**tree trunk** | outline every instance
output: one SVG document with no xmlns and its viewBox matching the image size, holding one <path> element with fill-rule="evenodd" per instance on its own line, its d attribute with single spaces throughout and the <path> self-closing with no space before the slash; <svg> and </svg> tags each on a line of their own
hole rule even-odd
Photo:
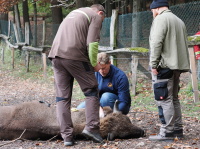
<svg viewBox="0 0 200 149">
<path fill-rule="evenodd" d="M 129 0 L 129 13 L 132 13 L 133 11 L 133 0 Z"/>
<path fill-rule="evenodd" d="M 140 9 L 140 0 L 137 0 L 133 1 L 133 10 L 132 25 L 132 47 L 138 47 L 140 43 L 139 42 L 139 33 L 140 29 L 139 26 L 139 21 L 140 19 L 138 13 Z"/>
<path fill-rule="evenodd" d="M 19 42 L 22 42 L 23 40 L 23 38 L 21 26 L 20 15 L 18 5 L 17 3 L 15 6 L 14 4 L 15 17 L 15 21 L 16 25 L 19 38 Z"/>
<path fill-rule="evenodd" d="M 29 39 L 32 40 L 33 39 L 30 25 L 29 13 L 28 2 L 29 1 L 25 0 L 23 2 L 23 19 L 24 23 L 23 21 L 24 25 L 24 30 L 25 28 L 25 22 L 28 22 L 29 28 Z"/>
<path fill-rule="evenodd" d="M 113 6 L 111 4 L 111 0 L 107 0 L 105 4 L 106 15 L 107 17 L 111 17 L 112 13 L 112 10 Z"/>
<path fill-rule="evenodd" d="M 58 7 L 53 7 L 51 8 L 52 14 L 52 22 L 53 26 L 52 30 L 53 36 L 55 36 L 57 32 L 58 28 L 61 23 L 63 19 L 62 8 Z M 56 1 L 58 0 L 52 0 L 51 3 L 52 7 L 53 5 L 57 5 L 60 4 Z"/>
<path fill-rule="evenodd" d="M 33 45 L 34 46 L 36 47 L 37 45 L 37 9 L 36 2 L 33 3 L 34 13 L 34 32 Z"/>
<path fill-rule="evenodd" d="M 146 11 L 147 10 L 146 5 L 146 0 L 143 0 L 141 6 L 142 4 L 142 11 Z"/>
<path fill-rule="evenodd" d="M 93 4 L 99 4 L 99 0 L 93 0 Z"/>
<path fill-rule="evenodd" d="M 85 0 L 76 0 L 76 8 L 79 8 L 87 6 L 86 5 L 85 6 L 86 2 Z"/>
<path fill-rule="evenodd" d="M 28 4 L 27 0 L 23 0 L 23 16 L 24 24 L 25 26 L 25 22 L 30 22 L 29 19 L 28 5 Z"/>
</svg>

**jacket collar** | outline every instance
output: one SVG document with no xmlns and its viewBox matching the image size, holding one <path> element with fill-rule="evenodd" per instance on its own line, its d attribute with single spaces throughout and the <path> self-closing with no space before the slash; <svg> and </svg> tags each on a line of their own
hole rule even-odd
<svg viewBox="0 0 200 149">
<path fill-rule="evenodd" d="M 160 14 L 171 12 L 171 10 L 167 9 L 168 10 L 164 10 L 158 15 L 162 15 Z"/>
</svg>

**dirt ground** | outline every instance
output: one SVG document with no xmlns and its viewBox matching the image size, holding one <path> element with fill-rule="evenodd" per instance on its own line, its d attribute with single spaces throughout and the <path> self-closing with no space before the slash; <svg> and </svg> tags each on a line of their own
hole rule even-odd
<svg viewBox="0 0 200 149">
<path fill-rule="evenodd" d="M 146 137 L 135 139 L 117 139 L 113 141 L 106 141 L 106 143 L 102 145 L 93 142 L 89 140 L 76 140 L 76 144 L 72 147 L 63 147 L 63 141 L 61 140 L 42 141 L 38 140 L 34 141 L 21 139 L 5 141 L 0 141 L 0 148 L 5 149 L 60 149 L 64 148 L 83 149 L 136 149 L 196 149 L 200 148 L 200 120 L 195 118 L 187 117 L 183 116 L 184 128 L 184 139 L 175 139 L 169 142 L 163 141 L 149 141 L 148 138 L 150 134 L 156 134 L 159 130 L 160 123 L 157 114 L 150 111 L 146 111 L 142 109 L 132 109 L 128 115 L 132 122 L 146 131 Z M 9 75 L 13 72 L 4 71 L 0 70 L 0 105 L 2 106 L 19 104 L 20 103 L 32 100 L 43 100 L 55 105 L 54 96 L 53 82 L 40 83 L 29 80 L 22 80 L 19 78 L 15 78 Z M 77 100 L 73 99 L 72 104 L 74 108 L 83 100 Z"/>
</svg>

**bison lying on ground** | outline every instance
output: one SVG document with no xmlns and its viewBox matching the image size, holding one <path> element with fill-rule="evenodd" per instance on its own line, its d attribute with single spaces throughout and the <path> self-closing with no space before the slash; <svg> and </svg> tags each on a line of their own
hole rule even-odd
<svg viewBox="0 0 200 149">
<path fill-rule="evenodd" d="M 21 138 L 28 139 L 42 139 L 42 140 L 51 138 L 59 134 L 59 126 L 57 122 L 56 115 L 56 109 L 54 105 L 49 107 L 45 104 L 37 101 L 28 102 L 13 106 L 0 106 L 0 140 L 9 140 L 14 139 L 19 137 L 26 128 L 25 132 Z M 116 138 L 138 138 L 144 136 L 144 131 L 140 128 L 132 124 L 130 120 L 127 116 L 122 114 L 119 112 L 112 112 L 112 110 L 107 107 L 107 112 L 106 116 L 100 119 L 100 132 L 102 137 L 107 139 L 112 140 Z M 81 109 L 77 111 L 72 111 L 72 117 L 74 128 L 74 136 L 78 138 L 82 136 L 81 133 L 84 128 L 85 124 L 85 113 L 84 109 Z M 106 110 L 106 108 L 103 109 Z"/>
</svg>

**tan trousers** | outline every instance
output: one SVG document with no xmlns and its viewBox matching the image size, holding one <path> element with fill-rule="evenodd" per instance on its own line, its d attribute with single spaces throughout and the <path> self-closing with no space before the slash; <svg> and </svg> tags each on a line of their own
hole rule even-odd
<svg viewBox="0 0 200 149">
<path fill-rule="evenodd" d="M 183 129 L 182 119 L 181 106 L 178 98 L 179 86 L 180 79 L 179 79 L 181 72 L 178 70 L 173 70 L 173 75 L 171 78 L 167 79 L 157 79 L 157 76 L 156 76 L 152 74 L 153 85 L 160 82 L 166 82 L 167 80 L 167 90 L 168 94 L 166 98 L 162 100 L 156 100 L 159 112 L 159 116 L 162 123 L 160 130 L 160 134 L 164 136 L 169 133 L 171 133 L 175 130 L 178 130 Z M 156 94 L 154 90 L 154 96 Z M 155 91 L 155 88 L 154 89 Z"/>
<path fill-rule="evenodd" d="M 60 58 L 54 58 L 56 59 L 52 59 L 52 64 L 54 72 L 55 84 L 56 93 L 57 111 L 57 115 L 58 121 L 60 125 L 60 129 L 61 135 L 65 142 L 66 141 L 72 141 L 73 139 L 73 126 L 71 116 L 71 103 L 72 91 L 74 79 L 76 79 L 79 84 L 81 89 L 86 97 L 85 102 L 86 100 L 86 124 L 85 129 L 89 130 L 87 131 L 99 132 L 99 124 L 100 126 L 99 117 L 99 107 L 98 90 L 98 86 L 97 81 L 95 77 L 94 70 L 90 63 L 73 60 L 69 60 Z"/>
</svg>

